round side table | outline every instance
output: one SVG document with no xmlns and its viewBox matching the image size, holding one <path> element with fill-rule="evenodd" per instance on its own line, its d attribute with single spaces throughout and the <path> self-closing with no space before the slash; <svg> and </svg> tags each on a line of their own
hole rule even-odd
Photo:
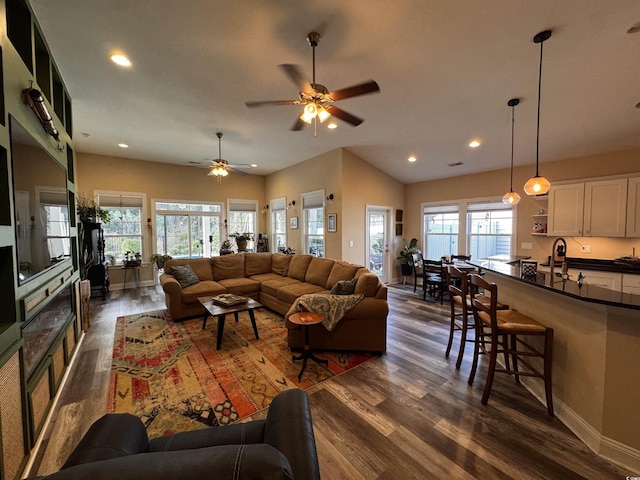
<svg viewBox="0 0 640 480">
<path fill-rule="evenodd" d="M 299 360 L 303 361 L 298 377 L 298 381 L 300 381 L 308 360 L 309 358 L 319 364 L 328 365 L 328 360 L 316 357 L 311 350 L 309 344 L 309 327 L 320 323 L 324 320 L 324 316 L 322 314 L 313 312 L 299 312 L 291 315 L 288 320 L 292 323 L 303 326 L 304 332 L 304 348 L 301 355 L 291 357 L 294 361 Z"/>
</svg>

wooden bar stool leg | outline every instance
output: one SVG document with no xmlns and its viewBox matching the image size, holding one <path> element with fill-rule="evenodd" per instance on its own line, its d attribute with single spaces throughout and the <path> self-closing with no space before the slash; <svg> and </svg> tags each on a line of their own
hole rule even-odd
<svg viewBox="0 0 640 480">
<path fill-rule="evenodd" d="M 544 365 L 545 387 L 547 405 L 548 413 L 552 416 L 554 416 L 552 392 L 552 356 L 553 334 L 553 329 L 547 327 L 545 338 L 545 354 Z"/>
<path fill-rule="evenodd" d="M 461 334 L 460 344 L 458 356 L 456 363 L 456 369 L 460 370 L 461 366 L 463 357 L 466 346 L 467 341 L 467 336 L 469 324 L 468 323 L 468 318 L 464 318 L 462 323 Z"/>
<path fill-rule="evenodd" d="M 498 335 L 494 332 L 492 332 L 491 339 L 491 349 L 489 355 L 489 362 L 486 382 L 481 402 L 484 406 L 487 404 L 490 394 L 494 378 L 497 361 L 497 355 L 499 342 Z"/>
</svg>

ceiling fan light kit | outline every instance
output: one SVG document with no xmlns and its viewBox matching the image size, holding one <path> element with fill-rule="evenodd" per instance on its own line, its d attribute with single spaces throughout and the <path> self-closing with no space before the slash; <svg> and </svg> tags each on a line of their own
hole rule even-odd
<svg viewBox="0 0 640 480">
<path fill-rule="evenodd" d="M 539 175 L 539 142 L 540 120 L 540 107 L 541 89 L 542 69 L 543 47 L 543 43 L 551 37 L 552 33 L 549 29 L 536 34 L 533 39 L 534 43 L 540 43 L 540 58 L 539 67 L 538 90 L 537 122 L 536 141 L 536 174 L 525 183 L 524 190 L 527 195 L 542 195 L 547 193 L 550 187 L 549 181 L 544 177 Z"/>
<path fill-rule="evenodd" d="M 298 100 L 250 101 L 245 102 L 246 106 L 251 108 L 265 106 L 290 105 L 302 105 L 302 112 L 291 128 L 292 131 L 299 131 L 307 124 L 314 124 L 314 137 L 317 137 L 317 121 L 323 122 L 333 116 L 353 126 L 359 126 L 364 120 L 353 115 L 335 106 L 334 102 L 344 99 L 372 93 L 376 93 L 380 91 L 378 84 L 372 80 L 336 91 L 330 91 L 323 85 L 316 82 L 315 50 L 321 36 L 316 32 L 312 32 L 307 35 L 307 40 L 312 49 L 312 83 L 307 80 L 299 66 L 290 64 L 283 64 L 279 66 L 285 74 L 299 89 Z"/>
<path fill-rule="evenodd" d="M 510 191 L 503 196 L 502 202 L 508 205 L 517 205 L 521 198 L 517 193 L 513 191 L 513 169 L 514 147 L 514 134 L 515 112 L 515 108 L 519 103 L 519 98 L 515 98 L 508 101 L 508 106 L 510 106 L 512 110 L 511 141 L 511 155 L 510 178 Z"/>
</svg>

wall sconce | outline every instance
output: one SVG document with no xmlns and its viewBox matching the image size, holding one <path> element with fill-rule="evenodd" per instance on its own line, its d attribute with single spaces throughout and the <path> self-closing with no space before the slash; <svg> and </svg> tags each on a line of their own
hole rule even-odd
<svg viewBox="0 0 640 480">
<path fill-rule="evenodd" d="M 45 104 L 44 99 L 40 91 L 30 87 L 22 91 L 23 101 L 30 107 L 37 117 L 42 125 L 45 131 L 57 141 L 59 141 L 59 134 L 56 128 Z"/>
<path fill-rule="evenodd" d="M 147 218 L 147 226 L 150 231 L 152 228 L 151 218 Z"/>
<path fill-rule="evenodd" d="M 35 223 L 35 218 L 34 216 L 30 216 L 30 225 L 31 229 L 34 229 L 36 224 Z"/>
<path fill-rule="evenodd" d="M 261 211 L 262 214 L 266 214 L 268 211 L 269 207 L 268 203 L 267 205 L 264 205 Z"/>
<path fill-rule="evenodd" d="M 293 200 L 289 202 L 287 206 L 287 210 L 290 210 L 294 208 L 296 203 L 295 200 Z"/>
<path fill-rule="evenodd" d="M 332 194 L 327 195 L 324 202 L 323 203 L 323 207 L 326 207 L 334 198 L 334 194 L 330 193 Z"/>
</svg>

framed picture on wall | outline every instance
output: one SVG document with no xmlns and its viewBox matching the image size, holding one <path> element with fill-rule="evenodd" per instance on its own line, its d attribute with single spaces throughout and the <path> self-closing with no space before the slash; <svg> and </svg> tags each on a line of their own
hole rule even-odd
<svg viewBox="0 0 640 480">
<path fill-rule="evenodd" d="M 298 217 L 291 217 L 289 220 L 289 228 L 292 229 L 297 229 L 298 227 Z"/>
<path fill-rule="evenodd" d="M 333 213 L 332 214 L 328 214 L 327 229 L 328 232 L 336 232 L 337 230 L 337 214 Z"/>
<path fill-rule="evenodd" d="M 403 220 L 403 210 L 399 209 L 397 210 L 396 211 L 396 216 L 395 221 L 398 222 L 402 222 Z"/>
<path fill-rule="evenodd" d="M 395 232 L 396 236 L 402 236 L 403 234 L 403 224 L 401 223 L 397 223 L 395 226 Z"/>
</svg>

